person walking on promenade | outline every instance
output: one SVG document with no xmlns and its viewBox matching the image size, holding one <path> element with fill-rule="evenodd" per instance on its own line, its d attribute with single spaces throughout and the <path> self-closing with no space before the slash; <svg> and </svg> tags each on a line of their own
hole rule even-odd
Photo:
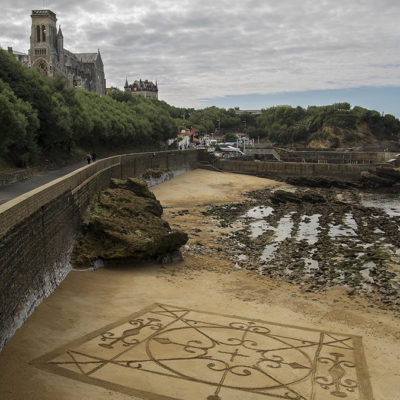
<svg viewBox="0 0 400 400">
<path fill-rule="evenodd" d="M 90 164 L 92 160 L 92 157 L 90 153 L 88 153 L 86 157 L 88 165 L 89 164 Z"/>
<path fill-rule="evenodd" d="M 96 153 L 92 153 L 92 161 L 95 162 L 97 157 Z"/>
</svg>

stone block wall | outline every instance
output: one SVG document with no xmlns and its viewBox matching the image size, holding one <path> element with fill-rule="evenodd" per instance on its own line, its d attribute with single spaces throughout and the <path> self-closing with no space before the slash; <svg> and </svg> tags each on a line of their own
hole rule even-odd
<svg viewBox="0 0 400 400">
<path fill-rule="evenodd" d="M 316 163 L 320 162 L 325 163 L 348 164 L 374 164 L 388 160 L 388 152 L 363 152 L 349 151 L 345 152 L 333 151 L 295 151 L 291 152 L 282 152 L 281 157 L 282 161 L 297 162 Z"/>
<path fill-rule="evenodd" d="M 183 169 L 187 170 L 196 167 L 198 152 L 194 151 L 180 151 L 130 154 L 112 157 L 95 162 L 6 203 L 0 205 L 0 349 L 33 311 L 37 305 L 51 293 L 71 270 L 68 261 L 74 240 L 79 230 L 81 219 L 94 194 L 108 186 L 111 178 L 139 177 L 149 168 L 168 168 L 173 171 Z"/>
<path fill-rule="evenodd" d="M 219 160 L 215 166 L 223 171 L 241 173 L 269 177 L 276 179 L 291 177 L 299 177 L 303 176 L 308 177 L 319 177 L 338 178 L 352 180 L 357 180 L 361 178 L 361 172 L 374 170 L 375 169 L 372 165 L 354 164 L 326 164 L 283 162 L 242 161 L 238 160 Z"/>
</svg>

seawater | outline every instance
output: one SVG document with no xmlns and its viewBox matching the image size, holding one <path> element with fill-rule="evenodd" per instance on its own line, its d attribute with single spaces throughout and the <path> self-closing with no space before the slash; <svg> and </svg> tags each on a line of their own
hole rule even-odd
<svg viewBox="0 0 400 400">
<path fill-rule="evenodd" d="M 364 228 L 371 224 L 371 220 L 355 220 L 354 216 L 350 211 L 337 217 L 336 222 L 331 222 L 323 227 L 319 224 L 323 214 L 301 215 L 297 231 L 293 233 L 294 225 L 293 217 L 294 211 L 283 216 L 278 222 L 273 225 L 269 222 L 269 217 L 276 212 L 272 206 L 260 206 L 252 208 L 240 217 L 241 223 L 248 225 L 250 239 L 256 239 L 265 233 L 269 231 L 268 241 L 265 245 L 259 259 L 262 265 L 258 268 L 260 275 L 265 268 L 272 267 L 276 255 L 283 241 L 287 239 L 294 238 L 298 243 L 303 241 L 312 246 L 318 242 L 322 231 L 331 239 L 332 243 L 340 243 L 337 256 L 342 257 L 340 248 L 354 248 L 354 254 L 355 260 L 361 260 L 361 257 L 365 257 L 365 250 L 372 247 L 379 248 L 396 258 L 400 255 L 400 249 L 391 244 L 385 232 L 377 227 L 371 226 L 371 232 L 375 237 L 369 241 L 363 241 L 358 233 L 359 225 Z M 383 211 L 390 217 L 400 217 L 400 202 L 398 198 L 391 198 L 375 195 L 362 198 L 361 204 L 365 207 L 376 207 Z M 313 275 L 319 268 L 319 262 L 314 259 L 316 248 L 310 250 L 302 259 L 304 263 L 304 273 Z M 364 267 L 359 270 L 365 284 L 370 284 L 374 281 L 368 272 L 376 265 L 372 262 L 365 262 Z M 290 269 L 286 273 L 291 274 Z"/>
</svg>

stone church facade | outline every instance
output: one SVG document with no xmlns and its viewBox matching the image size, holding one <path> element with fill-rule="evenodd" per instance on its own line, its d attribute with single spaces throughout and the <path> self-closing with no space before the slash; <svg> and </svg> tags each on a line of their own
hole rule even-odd
<svg viewBox="0 0 400 400">
<path fill-rule="evenodd" d="M 29 64 L 31 68 L 37 68 L 45 75 L 52 77 L 58 74 L 64 75 L 71 87 L 79 88 L 102 95 L 106 93 L 106 81 L 104 73 L 104 67 L 99 50 L 97 53 L 73 53 L 64 49 L 63 36 L 60 26 L 57 31 L 56 21 L 57 22 L 56 14 L 50 10 L 33 10 L 31 16 L 32 21 L 30 42 L 29 59 Z"/>
</svg>

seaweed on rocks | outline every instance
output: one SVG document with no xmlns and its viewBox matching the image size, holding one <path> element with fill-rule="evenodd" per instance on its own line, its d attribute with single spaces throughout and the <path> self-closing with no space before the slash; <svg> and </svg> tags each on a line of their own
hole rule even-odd
<svg viewBox="0 0 400 400">
<path fill-rule="evenodd" d="M 237 267 L 256 271 L 260 274 L 298 284 L 308 291 L 318 292 L 337 285 L 348 287 L 350 292 L 377 299 L 385 307 L 400 309 L 400 215 L 391 215 L 377 207 L 368 207 L 361 204 L 359 191 L 352 189 L 309 189 L 302 188 L 268 189 L 254 191 L 247 194 L 249 200 L 239 203 L 211 207 L 206 214 L 217 218 L 223 226 L 235 226 L 229 237 L 224 239 L 225 249 Z"/>
</svg>

